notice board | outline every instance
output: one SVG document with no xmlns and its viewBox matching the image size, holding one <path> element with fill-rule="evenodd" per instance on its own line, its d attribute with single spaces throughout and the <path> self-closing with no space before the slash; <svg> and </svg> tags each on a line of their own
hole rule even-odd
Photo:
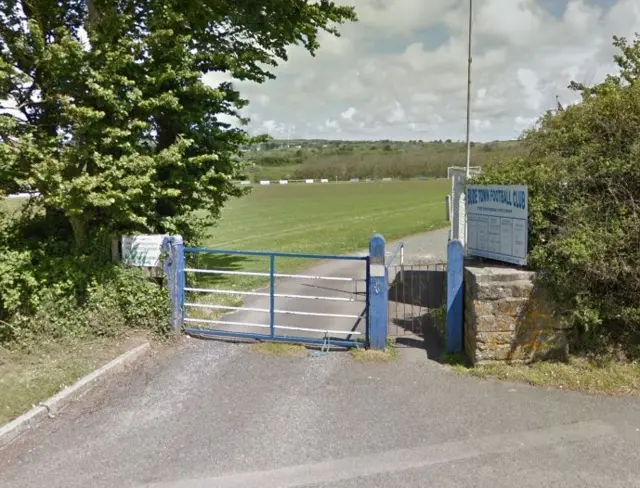
<svg viewBox="0 0 640 488">
<path fill-rule="evenodd" d="M 466 185 L 467 236 L 467 254 L 519 265 L 526 265 L 528 248 L 528 186 L 516 185 Z"/>
</svg>

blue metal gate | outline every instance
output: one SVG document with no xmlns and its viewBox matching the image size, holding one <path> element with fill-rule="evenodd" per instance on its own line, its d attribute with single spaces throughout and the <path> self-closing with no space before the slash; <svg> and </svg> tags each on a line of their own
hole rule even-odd
<svg viewBox="0 0 640 488">
<path fill-rule="evenodd" d="M 211 249 L 184 247 L 180 261 L 184 264 L 176 281 L 179 295 L 185 332 L 194 335 L 240 338 L 345 347 L 368 347 L 370 327 L 369 308 L 370 256 L 353 256 Z M 278 262 L 288 258 L 344 263 L 342 268 L 332 276 L 278 272 Z M 268 260 L 268 271 L 250 271 L 203 265 L 200 257 L 213 255 L 222 258 L 254 259 L 259 258 Z M 248 291 L 228 284 L 224 287 L 210 286 L 203 277 L 222 277 L 260 279 L 268 280 L 268 288 L 255 291 Z M 286 289 L 301 286 L 322 290 L 321 294 L 292 293 Z M 241 304 L 231 303 L 218 297 L 241 297 L 246 300 Z M 334 321 L 345 326 L 335 326 Z"/>
</svg>

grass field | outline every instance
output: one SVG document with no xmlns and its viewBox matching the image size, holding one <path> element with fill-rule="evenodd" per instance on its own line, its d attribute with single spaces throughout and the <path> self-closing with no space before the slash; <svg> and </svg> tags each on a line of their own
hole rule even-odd
<svg viewBox="0 0 640 488">
<path fill-rule="evenodd" d="M 206 244 L 217 248 L 271 250 L 298 252 L 318 252 L 338 254 L 366 247 L 373 232 L 380 232 L 389 240 L 442 226 L 445 221 L 444 199 L 450 188 L 450 182 L 446 180 L 388 182 L 258 186 L 247 196 L 231 201 L 224 210 L 221 221 L 213 230 Z"/>
<path fill-rule="evenodd" d="M 206 241 L 206 246 L 219 249 L 273 251 L 321 254 L 342 254 L 366 248 L 373 233 L 381 233 L 388 242 L 406 236 L 439 228 L 446 224 L 444 199 L 450 188 L 448 180 L 429 180 L 425 181 L 413 181 L 333 184 L 257 186 L 250 195 L 232 201 L 224 211 L 222 218 Z M 208 255 L 199 257 L 198 267 L 266 272 L 268 268 L 268 259 L 225 255 L 215 256 Z M 267 282 L 263 277 L 198 275 L 198 285 L 245 290 L 259 287 Z M 276 272 L 293 272 L 318 263 L 313 260 L 290 258 L 277 258 Z M 208 296 L 207 300 L 219 303 L 220 296 Z M 226 298 L 223 303 L 230 304 Z"/>
</svg>

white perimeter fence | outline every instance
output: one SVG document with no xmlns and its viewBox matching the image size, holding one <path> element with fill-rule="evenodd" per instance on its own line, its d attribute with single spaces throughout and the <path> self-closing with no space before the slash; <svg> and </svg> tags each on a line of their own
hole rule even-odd
<svg viewBox="0 0 640 488">
<path fill-rule="evenodd" d="M 240 185 L 247 186 L 255 184 L 264 186 L 273 185 L 304 184 L 321 184 L 345 182 L 352 183 L 384 182 L 399 181 L 424 180 L 439 179 L 437 178 L 430 177 L 403 179 L 386 177 L 381 179 L 365 178 L 363 179 L 359 178 L 339 179 L 329 179 L 325 178 L 319 179 L 290 179 L 268 180 L 260 180 L 254 183 L 250 180 L 236 181 L 235 183 Z"/>
</svg>

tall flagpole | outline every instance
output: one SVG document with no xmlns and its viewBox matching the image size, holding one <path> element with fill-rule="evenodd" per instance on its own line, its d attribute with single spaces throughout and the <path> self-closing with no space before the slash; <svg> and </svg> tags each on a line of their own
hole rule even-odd
<svg viewBox="0 0 640 488">
<path fill-rule="evenodd" d="M 473 0 L 469 0 L 469 8 L 468 49 L 468 73 L 467 96 L 466 129 L 466 142 L 467 146 L 466 163 L 466 177 L 470 178 L 471 150 L 470 130 L 471 100 L 471 77 L 472 55 L 472 31 L 473 9 Z"/>
</svg>

